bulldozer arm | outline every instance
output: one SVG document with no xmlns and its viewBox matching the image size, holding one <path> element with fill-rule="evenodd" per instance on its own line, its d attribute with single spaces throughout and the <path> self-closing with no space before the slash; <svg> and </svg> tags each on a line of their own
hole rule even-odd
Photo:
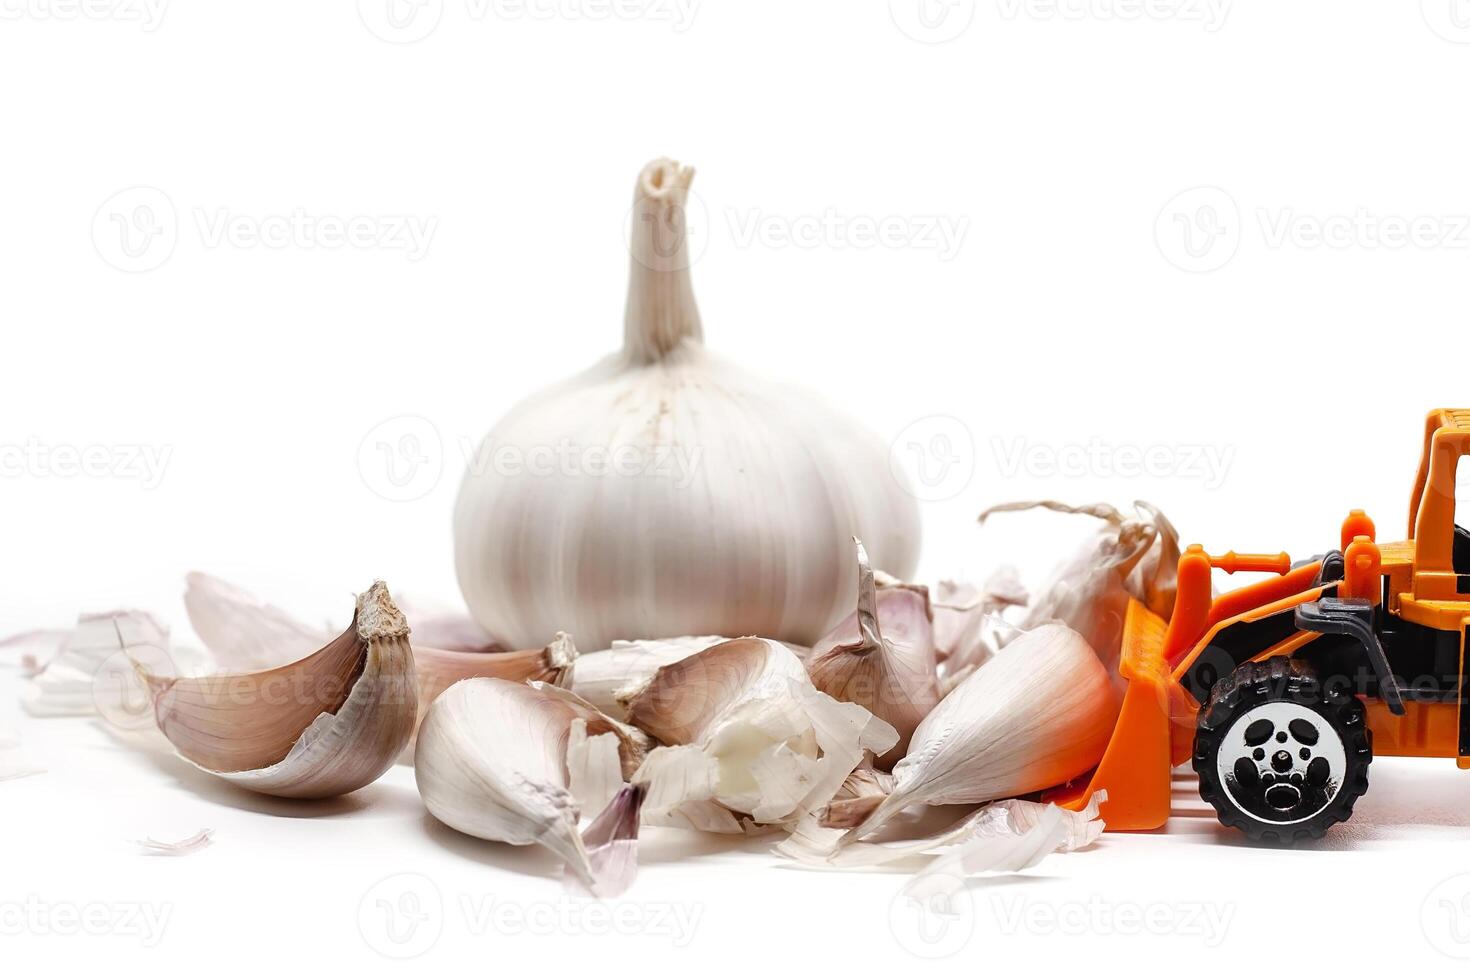
<svg viewBox="0 0 1470 980">
<path fill-rule="evenodd" d="M 1119 673 L 1128 682 L 1116 726 L 1100 763 L 1090 775 L 1050 794 L 1048 800 L 1070 810 L 1081 810 L 1097 791 L 1107 791 L 1100 813 L 1108 830 L 1155 830 L 1167 822 L 1171 805 L 1171 771 L 1181 748 L 1187 754 L 1194 718 L 1193 702 L 1174 679 L 1164 649 L 1167 622 L 1135 599 L 1130 601 L 1125 620 Z"/>
</svg>

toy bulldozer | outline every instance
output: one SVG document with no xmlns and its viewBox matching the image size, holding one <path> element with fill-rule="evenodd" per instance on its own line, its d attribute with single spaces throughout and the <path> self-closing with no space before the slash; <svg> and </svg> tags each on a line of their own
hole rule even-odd
<svg viewBox="0 0 1470 980">
<path fill-rule="evenodd" d="M 1179 559 L 1177 600 L 1168 623 L 1135 600 L 1126 615 L 1120 670 L 1128 685 L 1115 732 L 1096 771 L 1054 798 L 1064 806 L 1080 808 L 1096 789 L 1109 793 L 1101 812 L 1109 830 L 1154 830 L 1170 816 L 1170 769 L 1191 759 L 1202 798 L 1213 806 L 1221 823 L 1238 828 L 1252 839 L 1288 843 L 1304 837 L 1320 838 L 1331 825 L 1350 818 L 1355 801 L 1367 790 L 1370 760 L 1377 755 L 1455 758 L 1461 768 L 1470 768 L 1470 709 L 1467 704 L 1466 641 L 1470 618 L 1470 533 L 1455 521 L 1455 484 L 1460 459 L 1470 454 L 1470 409 L 1430 412 L 1409 517 L 1410 541 L 1376 543 L 1374 523 L 1358 510 L 1343 521 L 1340 549 L 1294 565 L 1287 555 L 1211 555 L 1193 545 Z M 1275 573 L 1273 577 L 1214 596 L 1211 578 L 1213 569 Z"/>
</svg>

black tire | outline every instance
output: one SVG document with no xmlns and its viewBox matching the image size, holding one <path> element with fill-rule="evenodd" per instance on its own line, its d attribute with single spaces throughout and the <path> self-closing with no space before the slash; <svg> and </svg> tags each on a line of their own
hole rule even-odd
<svg viewBox="0 0 1470 980">
<path fill-rule="evenodd" d="M 1288 844 L 1303 838 L 1321 838 L 1332 825 L 1349 819 L 1356 801 L 1367 791 L 1372 749 L 1363 706 L 1352 694 L 1324 686 L 1309 665 L 1283 656 L 1258 663 L 1246 663 L 1216 683 L 1208 703 L 1198 716 L 1193 758 L 1201 795 L 1214 808 L 1221 823 L 1240 830 L 1253 840 Z"/>
</svg>

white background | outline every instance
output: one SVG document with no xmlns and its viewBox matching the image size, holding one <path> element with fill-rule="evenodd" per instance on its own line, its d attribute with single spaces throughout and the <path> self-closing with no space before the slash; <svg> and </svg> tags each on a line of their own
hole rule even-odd
<svg viewBox="0 0 1470 980">
<path fill-rule="evenodd" d="M 1347 508 L 1366 506 L 1389 538 L 1402 535 L 1424 409 L 1464 402 L 1470 8 L 1461 0 L 1399 4 L 1169 0 L 895 0 L 891 3 L 629 0 L 613 8 L 562 0 L 404 3 L 396 29 L 378 0 L 331 4 L 0 0 L 4 382 L 0 386 L 0 631 L 69 624 L 78 611 L 139 604 L 182 624 L 181 574 L 196 567 L 236 580 L 313 621 L 342 620 L 346 595 L 383 576 L 395 589 L 455 601 L 448 514 L 470 444 L 516 399 L 589 363 L 619 343 L 627 259 L 622 229 L 636 171 L 660 153 L 696 166 L 704 248 L 693 270 L 710 346 L 820 390 L 888 439 L 941 451 L 946 483 L 927 495 L 921 579 L 978 574 L 1001 559 L 1040 569 L 1066 552 L 1064 539 L 973 525 L 984 505 L 1024 497 L 1154 501 L 1208 547 L 1312 553 L 1332 546 Z M 1108 837 L 1093 852 L 1051 859 L 1035 873 L 965 893 L 971 930 L 917 943 L 889 918 L 902 877 L 803 873 L 774 867 L 765 846 L 655 842 L 624 909 L 634 934 L 606 938 L 558 913 L 551 936 L 475 924 L 460 902 L 507 901 L 542 915 L 561 894 L 547 858 L 458 838 L 425 818 L 405 769 L 345 802 L 304 806 L 251 798 L 131 755 L 83 723 L 30 720 L 3 694 L 0 712 L 51 771 L 1 786 L 0 901 L 56 905 L 173 903 L 168 929 L 147 953 L 137 936 L 0 935 L 6 963 L 57 969 L 128 965 L 180 976 L 219 961 L 230 974 L 308 965 L 385 972 L 397 947 L 357 921 L 406 889 L 444 903 L 427 968 L 612 970 L 928 969 L 918 953 L 955 952 L 939 969 L 1095 969 L 1105 955 L 1125 968 L 1324 969 L 1343 954 L 1366 966 L 1452 967 L 1447 927 L 1470 870 L 1470 783 L 1448 763 L 1380 763 L 1355 822 L 1317 847 L 1286 853 L 1246 848 L 1202 818 L 1175 819 L 1166 835 Z M 407 502 L 363 442 L 427 431 L 428 460 Z M 140 858 L 126 840 L 188 833 L 211 825 L 219 843 L 188 859 Z M 314 233 L 257 241 L 295 215 L 313 227 L 365 217 L 370 242 L 338 245 Z M 650 924 L 676 905 L 699 923 L 683 948 Z M 1205 913 L 1230 919 L 1218 945 L 1188 924 Z M 412 243 L 395 231 L 402 218 L 426 233 Z M 877 245 L 862 236 L 875 221 L 892 235 Z"/>
</svg>

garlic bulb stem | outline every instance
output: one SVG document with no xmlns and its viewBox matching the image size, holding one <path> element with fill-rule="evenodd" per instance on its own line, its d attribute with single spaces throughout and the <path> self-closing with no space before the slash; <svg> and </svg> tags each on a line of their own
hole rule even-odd
<svg viewBox="0 0 1470 980">
<path fill-rule="evenodd" d="M 692 287 L 688 241 L 687 197 L 695 170 L 663 157 L 648 164 L 639 174 L 635 188 L 630 245 L 630 274 L 625 315 L 625 353 L 632 362 L 643 365 L 657 362 L 686 342 L 701 343 L 702 326 Z"/>
</svg>

